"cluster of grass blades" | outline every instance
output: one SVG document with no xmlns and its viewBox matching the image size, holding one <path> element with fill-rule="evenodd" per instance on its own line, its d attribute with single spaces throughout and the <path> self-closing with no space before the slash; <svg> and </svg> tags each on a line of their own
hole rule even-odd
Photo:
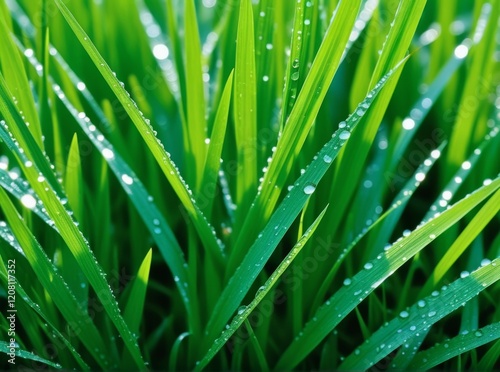
<svg viewBox="0 0 500 372">
<path fill-rule="evenodd" d="M 316 370 L 419 369 L 494 370 L 500 361 L 500 234 L 500 41 L 500 1 L 491 0 L 473 2 L 421 0 L 77 0 L 0 0 L 0 348 L 3 368 L 18 367 L 89 370 Z M 8 317 L 15 308 L 15 323 Z"/>
</svg>

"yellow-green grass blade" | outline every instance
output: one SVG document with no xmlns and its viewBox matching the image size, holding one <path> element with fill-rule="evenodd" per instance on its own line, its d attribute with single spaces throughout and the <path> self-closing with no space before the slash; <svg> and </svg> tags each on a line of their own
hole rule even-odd
<svg viewBox="0 0 500 372">
<path fill-rule="evenodd" d="M 34 101 L 31 95 L 31 88 L 25 70 L 18 67 L 23 65 L 21 57 L 11 37 L 11 27 L 8 26 L 6 19 L 10 18 L 9 14 L 4 12 L 8 9 L 4 5 L 0 9 L 2 12 L 0 22 L 0 45 L 1 65 L 3 73 L 5 77 L 7 86 L 16 99 L 16 104 L 23 113 L 29 125 L 29 129 L 37 146 L 43 149 L 43 145 L 41 128 Z"/>
<path fill-rule="evenodd" d="M 348 139 L 352 130 L 360 120 L 360 110 L 356 110 L 347 119 L 346 127 L 339 129 L 317 154 L 302 175 L 297 179 L 292 188 L 273 214 L 266 225 L 252 245 L 241 263 L 223 291 L 211 315 L 206 329 L 207 333 L 207 344 L 210 345 L 223 328 L 230 317 L 239 305 L 277 246 L 315 190 L 317 186 Z M 367 96 L 367 98 L 359 105 L 368 108 L 388 81 L 396 72 L 392 69 Z M 404 61 L 396 67 L 401 67 Z"/>
<path fill-rule="evenodd" d="M 344 48 L 346 44 L 360 6 L 361 1 L 348 1 L 344 0 L 339 3 L 337 10 L 320 47 L 292 111 L 281 136 L 278 141 L 277 148 L 261 183 L 261 189 L 255 199 L 235 244 L 233 254 L 231 255 L 227 272 L 232 273 L 241 261 L 249 241 L 253 240 L 268 220 L 272 213 L 292 167 L 291 154 L 296 152 L 303 144 L 318 112 L 332 80 L 339 66 Z"/>
<path fill-rule="evenodd" d="M 81 164 L 80 154 L 78 144 L 78 139 L 75 133 L 71 144 L 66 165 L 66 170 L 65 189 L 68 201 L 76 221 L 78 221 L 80 230 L 85 233 L 84 216 L 84 202 L 83 198 L 84 192 L 83 178 Z M 64 247 L 60 251 L 63 264 L 60 269 L 63 276 L 74 293 L 79 303 L 86 303 L 88 299 L 88 282 L 70 250 Z"/>
<path fill-rule="evenodd" d="M 109 67 L 71 13 L 61 0 L 54 0 L 67 22 L 109 86 L 120 102 L 125 110 L 132 120 L 143 139 L 187 211 L 199 235 L 208 251 L 220 266 L 224 260 L 222 249 L 217 239 L 214 231 L 201 212 L 192 196 L 192 192 L 182 178 L 177 168 L 159 140 L 155 137 L 153 129 L 146 119 L 141 114 L 128 94 L 114 75 Z"/>
<path fill-rule="evenodd" d="M 64 346 L 68 349 L 81 369 L 86 371 L 91 369 L 85 362 L 77 351 L 71 344 L 68 340 L 52 323 L 48 317 L 44 314 L 39 305 L 34 302 L 28 295 L 18 281 L 15 282 L 16 298 L 18 299 L 22 299 L 33 311 L 37 313 L 47 326 L 48 330 L 58 339 L 62 342 Z M 9 275 L 6 269 L 5 263 L 0 255 L 0 276 L 6 288 L 9 282 Z"/>
<path fill-rule="evenodd" d="M 205 140 L 207 136 L 205 97 L 205 91 L 203 83 L 200 40 L 194 0 L 185 0 L 185 37 L 184 48 L 186 55 L 186 69 L 189 73 L 186 76 L 186 118 L 188 133 L 184 133 L 189 139 L 191 152 L 186 154 L 187 162 L 188 181 L 198 193 L 201 185 L 206 154 L 206 147 Z"/>
<path fill-rule="evenodd" d="M 233 73 L 231 73 L 227 81 L 219 103 L 213 126 L 207 153 L 203 176 L 200 189 L 197 197 L 197 201 L 204 214 L 209 221 L 211 217 L 215 194 L 217 187 L 217 183 L 218 173 L 220 168 L 221 156 L 225 138 L 231 99 L 233 83 Z"/>
<path fill-rule="evenodd" d="M 347 182 L 335 182 L 330 193 L 330 202 L 333 207 L 326 217 L 328 221 L 329 230 L 336 232 L 349 204 L 357 184 L 361 176 L 367 157 L 396 86 L 401 71 L 398 71 L 396 79 L 392 80 L 377 99 L 377 109 L 369 112 L 363 119 L 363 123 L 354 131 L 350 143 L 342 154 L 341 162 L 337 168 L 335 175 L 340 179 L 349 181 Z M 400 2 L 381 52 L 381 54 L 371 78 L 370 87 L 378 81 L 383 74 L 398 63 L 406 55 L 427 0 Z M 342 195 L 342 198 L 337 198 L 336 195 Z"/>
<path fill-rule="evenodd" d="M 0 136 L 10 150 L 14 153 L 23 172 L 38 198 L 42 202 L 65 242 L 75 257 L 85 275 L 97 294 L 107 313 L 121 335 L 137 366 L 142 367 L 144 363 L 135 339 L 127 327 L 121 315 L 115 298 L 106 280 L 103 272 L 92 253 L 85 238 L 70 215 L 70 211 L 66 208 L 41 171 L 38 159 L 28 159 L 23 151 L 12 138 L 12 133 L 8 132 L 7 124 L 0 126 Z M 0 77 L 0 107 L 7 119 L 18 120 L 9 127 L 24 125 L 20 122 L 19 113 L 14 117 L 10 111 L 3 108 L 13 108 L 9 96 L 5 94 L 3 81 Z M 44 158 L 40 161 L 43 165 L 48 160 Z M 32 199 L 29 204 L 31 205 L 38 200 Z"/>
<path fill-rule="evenodd" d="M 150 248 L 140 267 L 132 285 L 128 300 L 124 308 L 124 319 L 133 333 L 138 333 L 140 324 L 142 320 L 142 315 L 143 313 L 146 295 L 152 258 L 152 251 Z"/>
<path fill-rule="evenodd" d="M 31 360 L 51 367 L 57 370 L 62 368 L 62 366 L 58 364 L 48 360 L 40 357 L 26 350 L 21 350 L 16 344 L 15 351 L 15 356 L 26 360 Z M 10 358 L 11 348 L 10 342 L 0 341 L 0 352 L 7 354 L 8 360 L 13 360 L 11 364 L 16 364 L 16 358 Z"/>
<path fill-rule="evenodd" d="M 454 242 L 448 249 L 445 254 L 433 270 L 431 275 L 427 280 L 421 291 L 421 294 L 429 293 L 442 279 L 445 275 L 474 240 L 484 229 L 491 220 L 496 217 L 500 208 L 500 191 L 497 191 L 485 204 L 481 209 L 474 217 Z"/>
<path fill-rule="evenodd" d="M 19 145 L 27 155 L 31 162 L 38 164 L 42 173 L 59 197 L 63 195 L 60 184 L 59 184 L 46 156 L 45 156 L 41 147 L 39 147 L 29 129 L 28 125 L 24 120 L 19 112 L 19 110 L 12 100 L 13 97 L 8 87 L 3 74 L 0 73 L 0 95 L 5 98 L 0 100 L 0 112 L 5 120 L 5 121 L 9 123 L 9 130 L 19 143 Z"/>
<path fill-rule="evenodd" d="M 312 319 L 305 326 L 303 330 L 284 352 L 276 366 L 278 370 L 294 368 L 301 361 L 362 301 L 408 260 L 423 249 L 432 241 L 453 225 L 480 203 L 487 198 L 500 187 L 500 179 L 496 179 L 491 184 L 481 187 L 468 197 L 461 200 L 437 217 L 428 222 L 397 242 L 374 260 L 366 263 L 364 269 L 348 280 L 344 284 L 314 315 Z"/>
<path fill-rule="evenodd" d="M 472 54 L 472 62 L 465 85 L 455 121 L 450 138 L 450 144 L 447 154 L 447 160 L 450 165 L 457 166 L 464 161 L 469 150 L 474 145 L 473 141 L 475 132 L 482 135 L 487 129 L 483 121 L 477 120 L 481 107 L 480 102 L 486 99 L 489 92 L 489 84 L 494 66 L 494 60 L 492 56 L 495 46 L 495 41 L 498 31 L 498 20 L 500 12 L 500 3 L 495 1 L 491 4 L 489 3 L 485 4 L 485 12 L 489 17 L 487 25 L 485 29 L 481 29 L 485 21 L 482 17 L 479 20 L 479 25 L 472 39 L 480 41 Z M 466 54 L 464 49 L 461 53 Z"/>
<path fill-rule="evenodd" d="M 85 114 L 72 105 L 60 87 L 50 77 L 49 81 L 55 94 L 67 109 L 88 138 L 94 144 L 114 173 L 134 205 L 157 244 L 163 257 L 169 266 L 176 281 L 186 307 L 189 311 L 189 298 L 186 286 L 187 281 L 186 262 L 182 251 L 174 235 L 165 219 L 141 182 L 120 155 Z M 91 105 L 92 103 L 102 123 L 107 123 L 104 113 L 98 107 L 90 92 L 84 90 L 85 96 Z M 57 61 L 62 63 L 63 70 L 67 70 L 69 77 L 73 83 L 78 84 L 81 80 L 69 70 L 69 66 L 64 65 L 64 61 L 60 55 Z M 35 67 L 38 61 L 32 57 L 28 59 Z"/>
<path fill-rule="evenodd" d="M 237 150 L 237 161 L 241 167 L 236 177 L 236 193 L 235 202 L 238 206 L 236 213 L 236 226 L 240 226 L 247 214 L 253 197 L 257 189 L 257 113 L 256 88 L 256 78 L 253 13 L 251 0 L 241 0 L 240 3 L 236 44 L 236 59 L 234 71 L 234 122 L 235 142 Z"/>
<path fill-rule="evenodd" d="M 139 334 L 139 330 L 143 317 L 146 295 L 148 284 L 152 258 L 152 249 L 150 249 L 144 259 L 132 284 L 128 298 L 124 308 L 124 319 L 133 334 Z M 120 368 L 124 369 L 131 364 L 130 356 L 125 355 L 122 359 Z"/>
<path fill-rule="evenodd" d="M 77 335 L 98 364 L 103 368 L 105 367 L 105 361 L 100 357 L 107 354 L 107 348 L 103 341 L 99 332 L 93 323 L 86 310 L 78 302 L 76 298 L 47 256 L 26 225 L 3 189 L 0 189 L 0 205 L 14 234 L 19 242 L 31 267 L 37 275 L 38 279 L 50 296 L 70 326 Z"/>
<path fill-rule="evenodd" d="M 211 346 L 206 354 L 196 365 L 195 369 L 200 370 L 204 369 L 210 361 L 221 349 L 229 339 L 240 327 L 247 319 L 252 312 L 271 290 L 285 271 L 292 263 L 314 233 L 317 227 L 321 221 L 326 211 L 327 207 L 325 208 L 312 224 L 300 238 L 291 250 L 276 269 L 267 280 L 265 284 L 260 287 L 251 303 L 247 306 L 242 306 L 238 309 L 237 314 L 233 319 L 226 330 L 224 330 L 220 336 Z"/>
</svg>

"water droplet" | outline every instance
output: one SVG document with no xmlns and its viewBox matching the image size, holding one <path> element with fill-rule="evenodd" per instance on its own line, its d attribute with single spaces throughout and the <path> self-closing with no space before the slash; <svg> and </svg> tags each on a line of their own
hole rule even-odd
<svg viewBox="0 0 500 372">
<path fill-rule="evenodd" d="M 482 331 L 478 330 L 474 333 L 476 337 L 481 337 L 483 335 Z"/>
<path fill-rule="evenodd" d="M 471 274 L 467 271 L 463 271 L 460 273 L 460 277 L 463 278 L 465 278 L 469 276 Z"/>
<path fill-rule="evenodd" d="M 31 209 L 35 208 L 36 204 L 36 202 L 35 198 L 31 195 L 30 194 L 26 194 L 21 197 L 21 203 L 27 208 Z"/>
<path fill-rule="evenodd" d="M 122 181 L 126 184 L 128 185 L 132 185 L 133 183 L 133 178 L 126 174 L 123 174 L 121 177 Z"/>
<path fill-rule="evenodd" d="M 366 263 L 364 266 L 365 269 L 368 270 L 369 270 L 373 268 L 373 264 L 371 263 Z"/>
<path fill-rule="evenodd" d="M 436 315 L 436 311 L 431 311 L 428 313 L 428 317 L 432 317 Z"/>
<path fill-rule="evenodd" d="M 348 278 L 346 278 L 343 283 L 345 286 L 349 286 L 352 282 L 352 280 Z"/>
<path fill-rule="evenodd" d="M 349 131 L 345 130 L 340 133 L 339 138 L 342 140 L 346 140 L 350 137 L 351 133 Z"/>
<path fill-rule="evenodd" d="M 303 190 L 305 194 L 310 195 L 314 193 L 316 188 L 316 185 L 312 184 L 307 184 L 304 188 Z"/>
<path fill-rule="evenodd" d="M 406 311 L 401 311 L 399 315 L 400 315 L 401 318 L 407 318 L 409 315 L 410 314 Z"/>
<path fill-rule="evenodd" d="M 111 150 L 107 148 L 106 148 L 102 150 L 102 154 L 106 159 L 110 159 L 114 158 L 114 152 Z"/>
<path fill-rule="evenodd" d="M 422 308 L 426 306 L 426 302 L 423 300 L 419 300 L 417 304 L 418 306 L 418 307 Z"/>
</svg>

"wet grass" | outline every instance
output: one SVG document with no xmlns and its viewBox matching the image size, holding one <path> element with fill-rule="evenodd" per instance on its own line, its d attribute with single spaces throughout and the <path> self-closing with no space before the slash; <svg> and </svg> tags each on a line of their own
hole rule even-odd
<svg viewBox="0 0 500 372">
<path fill-rule="evenodd" d="M 2 367 L 8 367 L 14 350 L 16 365 L 86 370 L 307 370 L 424 369 L 494 370 L 500 359 L 499 320 L 500 240 L 499 229 L 500 189 L 499 102 L 498 2 L 376 1 L 288 1 L 58 0 L 0 0 L 0 282 Z M 7 309 L 13 303 L 17 313 L 14 333 Z"/>
</svg>

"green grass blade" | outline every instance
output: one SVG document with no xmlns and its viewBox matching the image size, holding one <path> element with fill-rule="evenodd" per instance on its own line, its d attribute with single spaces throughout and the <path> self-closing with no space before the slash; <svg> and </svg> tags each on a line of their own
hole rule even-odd
<svg viewBox="0 0 500 372">
<path fill-rule="evenodd" d="M 107 349 L 97 329 L 94 325 L 86 310 L 82 308 L 62 277 L 57 272 L 57 270 L 33 236 L 3 189 L 0 188 L 0 205 L 6 216 L 7 221 L 20 244 L 28 261 L 36 274 L 38 279 L 50 295 L 52 299 L 63 315 L 68 323 L 97 362 L 104 368 L 105 361 L 101 359 L 100 355 L 106 355 Z"/>
<path fill-rule="evenodd" d="M 378 256 L 376 261 L 367 263 L 364 270 L 359 272 L 343 287 L 334 294 L 315 314 L 313 320 L 306 324 L 301 335 L 297 337 L 285 351 L 276 365 L 276 369 L 290 369 L 294 367 L 318 345 L 340 322 L 346 316 L 363 300 L 409 259 L 416 254 L 490 195 L 500 186 L 500 179 L 497 179 L 489 185 L 482 187 L 468 197 L 460 201 L 436 218 L 430 221 L 399 241 L 384 253 Z"/>
<path fill-rule="evenodd" d="M 437 285 L 452 266 L 464 252 L 467 248 L 493 218 L 497 217 L 497 214 L 500 209 L 500 190 L 492 196 L 475 216 L 450 247 L 433 270 L 431 275 L 428 279 L 421 291 L 421 294 L 429 293 L 433 287 Z"/>
<path fill-rule="evenodd" d="M 426 329 L 476 296 L 487 287 L 500 280 L 500 260 L 496 259 L 490 264 L 477 270 L 467 277 L 459 279 L 448 285 L 446 289 L 420 300 L 407 310 L 402 311 L 398 317 L 392 320 L 373 334 L 357 351 L 346 358 L 339 368 L 341 370 L 355 370 L 368 369 L 380 360 L 405 342 L 405 340 Z M 471 331 L 466 335 L 459 336 L 447 343 L 437 347 L 445 349 L 452 345 L 452 349 L 447 353 L 432 350 L 423 353 L 410 364 L 409 370 L 416 368 L 429 368 L 456 355 L 460 354 L 459 347 L 465 347 L 464 351 L 474 348 L 499 337 L 498 333 L 489 332 L 498 329 L 498 323 L 487 328 L 488 333 L 483 335 L 482 330 Z M 469 343 L 463 343 L 463 337 L 469 339 Z M 428 361 L 424 362 L 424 355 L 428 357 Z M 370 345 L 377 345 L 380 347 L 374 347 Z"/>
<path fill-rule="evenodd" d="M 192 193 L 180 175 L 177 168 L 159 141 L 154 135 L 154 131 L 147 119 L 143 117 L 126 91 L 121 85 L 119 81 L 113 74 L 110 68 L 89 39 L 89 38 L 65 5 L 61 0 L 54 0 L 56 4 L 71 28 L 109 86 L 118 99 L 136 127 L 154 157 L 175 191 L 192 220 L 197 231 L 208 250 L 209 254 L 213 255 L 216 262 L 222 265 L 223 259 L 222 249 L 217 240 L 213 228 L 210 226 L 193 199 Z"/>
<path fill-rule="evenodd" d="M 201 370 L 206 367 L 212 358 L 216 355 L 229 339 L 240 327 L 247 319 L 248 317 L 269 292 L 277 282 L 281 276 L 301 251 L 315 231 L 322 219 L 326 211 L 327 207 L 325 208 L 312 224 L 306 231 L 291 250 L 273 273 L 268 279 L 264 285 L 260 287 L 251 303 L 247 306 L 243 306 L 238 309 L 237 314 L 233 319 L 226 330 L 224 330 L 220 336 L 211 346 L 207 353 L 200 361 L 196 363 L 196 370 Z"/>
<path fill-rule="evenodd" d="M 339 66 L 344 48 L 339 46 L 346 45 L 352 27 L 355 21 L 361 2 L 344 0 L 339 3 L 338 8 L 325 36 L 295 104 L 286 123 L 285 128 L 278 141 L 277 148 L 261 183 L 261 188 L 250 210 L 237 240 L 229 262 L 228 272 L 233 272 L 242 259 L 249 240 L 253 240 L 262 226 L 268 221 L 277 202 L 281 191 L 284 186 L 292 166 L 292 159 L 291 154 L 301 148 L 314 121 L 331 82 Z"/>
<path fill-rule="evenodd" d="M 204 166 L 206 155 L 206 149 L 205 140 L 207 136 L 206 113 L 204 88 L 202 74 L 201 48 L 194 0 L 188 0 L 184 2 L 185 4 L 185 39 L 186 69 L 189 73 L 186 76 L 186 110 L 187 128 L 189 128 L 190 153 L 186 153 L 188 167 L 186 172 L 191 173 L 188 178 L 193 186 L 195 190 L 199 191 L 202 180 Z"/>
<path fill-rule="evenodd" d="M 0 128 L 0 136 L 17 158 L 22 169 L 36 194 L 44 205 L 49 215 L 54 222 L 59 232 L 74 256 L 79 258 L 77 260 L 82 270 L 103 304 L 106 311 L 122 336 L 125 344 L 133 356 L 135 363 L 139 366 L 143 366 L 142 358 L 135 339 L 127 327 L 120 313 L 117 303 L 100 267 L 92 253 L 85 238 L 71 217 L 71 213 L 63 204 L 61 200 L 50 186 L 45 177 L 40 178 L 39 162 L 28 160 L 22 149 L 18 146 L 7 132 L 3 122 Z M 10 98 L 5 96 L 4 91 L 0 89 L 0 108 L 6 108 Z M 22 125 L 17 117 L 8 112 L 10 117 L 17 126 Z M 3 87 L 3 79 L 0 79 L 0 88 Z M 40 162 L 45 165 L 46 158 Z"/>
<path fill-rule="evenodd" d="M 17 297 L 23 300 L 33 311 L 37 313 L 47 326 L 48 329 L 59 339 L 60 339 L 70 352 L 79 366 L 82 370 L 87 371 L 91 369 L 85 362 L 80 355 L 63 334 L 55 327 L 47 316 L 41 311 L 40 306 L 33 301 L 28 295 L 20 284 L 20 283 L 16 281 L 16 293 Z M 7 289 L 8 278 L 8 274 L 5 268 L 6 267 L 3 260 L 0 255 L 0 276 L 5 284 Z"/>
<path fill-rule="evenodd" d="M 302 176 L 298 178 L 294 185 L 248 251 L 241 264 L 235 272 L 219 299 L 207 326 L 207 343 L 210 344 L 220 332 L 238 306 L 272 254 L 277 245 L 281 240 L 310 197 L 338 154 L 340 150 L 345 144 L 360 118 L 360 110 L 356 110 L 347 120 L 346 127 L 340 129 L 334 133 L 331 140 L 327 142 L 307 168 Z M 391 70 L 367 96 L 367 98 L 359 105 L 369 109 L 370 105 L 395 72 Z M 402 63 L 396 67 L 401 67 Z"/>
<path fill-rule="evenodd" d="M 412 362 L 408 367 L 408 369 L 430 369 L 452 358 L 467 352 L 485 344 L 491 342 L 500 338 L 500 323 L 497 322 L 484 327 L 477 330 L 473 330 L 464 335 L 462 334 L 424 351 L 417 353 Z M 478 368 L 478 370 L 491 370 L 493 366 L 485 369 Z"/>
<path fill-rule="evenodd" d="M 214 199 L 222 151 L 226 132 L 227 125 L 230 106 L 233 81 L 233 74 L 232 72 L 227 81 L 219 103 L 215 118 L 207 154 L 200 191 L 197 200 L 205 215 L 209 221 L 211 217 Z"/>
<path fill-rule="evenodd" d="M 251 0 L 241 0 L 240 4 L 236 48 L 236 59 L 234 73 L 234 126 L 238 164 L 241 164 L 241 169 L 238 173 L 236 181 L 236 196 L 235 201 L 238 206 L 236 214 L 237 227 L 247 214 L 254 194 L 257 188 L 257 113 L 256 90 L 256 76 L 254 34 L 254 24 Z"/>
<path fill-rule="evenodd" d="M 124 319 L 133 333 L 138 333 L 140 324 L 141 323 L 148 283 L 152 257 L 152 250 L 150 249 L 143 261 L 132 285 L 128 300 L 124 308 Z"/>
<path fill-rule="evenodd" d="M 23 359 L 30 360 L 41 363 L 56 369 L 62 369 L 61 365 L 57 364 L 45 359 L 38 356 L 26 350 L 19 349 L 17 344 L 15 351 L 15 355 Z M 10 354 L 10 344 L 4 341 L 0 341 L 0 352 L 4 353 L 8 355 Z M 12 363 L 15 364 L 15 362 Z"/>
</svg>

